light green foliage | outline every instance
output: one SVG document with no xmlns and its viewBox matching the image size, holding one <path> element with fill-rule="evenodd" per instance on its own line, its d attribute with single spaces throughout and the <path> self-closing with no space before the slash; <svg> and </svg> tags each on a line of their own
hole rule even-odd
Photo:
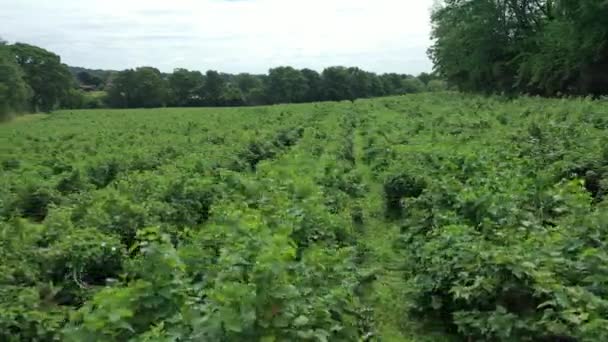
<svg viewBox="0 0 608 342">
<path fill-rule="evenodd" d="M 608 113 L 603 102 L 584 99 L 563 100 L 486 98 L 441 92 L 366 100 L 245 108 L 61 111 L 42 119 L 0 125 L 0 261 L 0 340 L 131 341 L 536 341 L 572 340 L 601 341 L 607 339 L 606 318 L 608 293 L 607 238 L 608 150 L 605 139 Z M 404 87 L 404 79 L 397 74 L 378 79 L 382 86 Z M 361 80 L 373 79 L 359 70 L 335 69 Z M 244 75 L 241 91 L 260 86 Z M 311 83 L 317 78 L 311 72 L 304 73 Z"/>
</svg>

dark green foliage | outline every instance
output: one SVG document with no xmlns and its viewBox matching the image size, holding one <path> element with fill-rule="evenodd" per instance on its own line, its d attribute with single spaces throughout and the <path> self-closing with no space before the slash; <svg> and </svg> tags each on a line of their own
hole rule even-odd
<svg viewBox="0 0 608 342">
<path fill-rule="evenodd" d="M 45 262 L 41 267 L 55 284 L 63 281 L 72 282 L 77 287 L 84 287 L 94 285 L 104 285 L 107 279 L 118 278 L 121 272 L 123 259 L 125 254 L 124 248 L 118 239 L 104 234 L 95 229 L 77 229 L 70 231 L 66 231 L 57 241 L 50 245 L 44 254 Z"/>
<path fill-rule="evenodd" d="M 189 106 L 194 105 L 200 102 L 199 94 L 203 85 L 204 79 L 202 74 L 197 71 L 189 71 L 185 69 L 177 69 L 168 77 L 169 95 L 170 100 L 169 103 L 172 106 Z"/>
<path fill-rule="evenodd" d="M 77 73 L 76 77 L 79 82 L 84 85 L 89 85 L 97 87 L 99 87 L 103 84 L 103 80 L 99 77 L 92 74 L 86 71 L 81 71 Z"/>
<path fill-rule="evenodd" d="M 131 69 L 120 72 L 112 77 L 106 100 L 109 106 L 119 108 L 138 108 L 142 107 L 147 108 L 165 106 L 167 97 L 167 84 L 157 69 L 150 67 L 141 67 L 134 70 Z"/>
<path fill-rule="evenodd" d="M 212 186 L 203 182 L 192 180 L 181 180 L 170 185 L 168 191 L 164 194 L 163 199 L 171 208 L 160 215 L 166 216 L 165 221 L 180 227 L 196 227 L 208 220 L 214 195 Z"/>
<path fill-rule="evenodd" d="M 91 183 L 99 188 L 105 187 L 113 181 L 116 177 L 120 171 L 121 167 L 118 161 L 114 160 L 110 160 L 108 161 L 102 162 L 95 166 L 90 167 L 87 172 Z"/>
<path fill-rule="evenodd" d="M 406 174 L 396 174 L 388 177 L 385 181 L 383 186 L 386 203 L 386 212 L 388 217 L 399 216 L 401 215 L 402 207 L 401 200 L 404 198 L 415 198 L 420 196 L 423 192 L 426 186 L 426 183 L 423 179 Z"/>
<path fill-rule="evenodd" d="M 29 218 L 35 221 L 40 222 L 44 220 L 48 213 L 49 207 L 56 199 L 54 193 L 49 189 L 43 186 L 33 184 L 26 185 L 17 191 L 17 195 L 14 203 L 13 204 L 15 212 L 20 216 Z"/>
<path fill-rule="evenodd" d="M 308 86 L 308 80 L 302 72 L 291 67 L 277 67 L 279 68 L 270 69 L 267 81 L 267 89 L 271 103 L 296 103 L 304 101 L 309 91 Z"/>
<path fill-rule="evenodd" d="M 18 113 L 26 109 L 31 95 L 31 89 L 24 79 L 24 72 L 12 57 L 12 51 L 10 47 L 0 43 L 0 121 L 8 119 L 10 114 Z"/>
<path fill-rule="evenodd" d="M 508 93 L 528 93 L 546 95 L 575 94 L 605 94 L 608 86 L 608 4 L 601 0 L 579 1 L 549 0 L 536 1 L 526 0 L 511 1 L 489 0 L 477 1 L 449 0 L 434 10 L 432 17 L 433 25 L 433 37 L 437 40 L 429 51 L 438 73 L 460 89 L 470 91 Z"/>
<path fill-rule="evenodd" d="M 60 193 L 65 194 L 75 193 L 84 190 L 86 186 L 86 182 L 83 178 L 80 171 L 77 169 L 66 174 L 61 178 L 57 184 L 56 188 Z"/>
<path fill-rule="evenodd" d="M 60 57 L 48 51 L 41 48 L 26 44 L 17 43 L 9 47 L 12 55 L 14 55 L 17 63 L 23 71 L 24 75 L 24 79 L 31 89 L 33 93 L 31 99 L 31 110 L 35 111 L 39 109 L 43 111 L 51 111 L 67 93 L 73 84 L 73 80 L 66 65 L 61 63 Z"/>
</svg>

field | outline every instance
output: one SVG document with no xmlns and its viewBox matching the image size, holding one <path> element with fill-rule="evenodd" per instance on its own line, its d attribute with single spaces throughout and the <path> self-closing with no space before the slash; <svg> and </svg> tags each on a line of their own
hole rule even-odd
<svg viewBox="0 0 608 342">
<path fill-rule="evenodd" d="M 0 125 L 0 340 L 5 341 L 415 341 L 565 341 L 608 340 L 608 106 L 605 101 L 522 98 L 512 100 L 445 93 L 338 102 L 225 109 L 68 110 Z"/>
</svg>

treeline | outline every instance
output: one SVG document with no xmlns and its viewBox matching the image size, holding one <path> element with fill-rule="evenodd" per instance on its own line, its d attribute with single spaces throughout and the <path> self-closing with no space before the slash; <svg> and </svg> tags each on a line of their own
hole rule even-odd
<svg viewBox="0 0 608 342">
<path fill-rule="evenodd" d="M 479 92 L 516 94 L 520 93 L 550 96 L 571 94 L 576 95 L 595 95 L 608 94 L 608 1 L 604 0 L 445 0 L 432 14 L 434 44 L 429 52 L 439 74 L 462 90 Z"/>
<path fill-rule="evenodd" d="M 267 75 L 239 74 L 233 75 L 210 70 L 205 73 L 176 68 L 173 73 L 167 74 L 151 67 L 143 67 L 121 71 L 108 71 L 69 67 L 63 63 L 58 55 L 38 47 L 20 43 L 10 45 L 0 41 L 0 118 L 5 118 L 12 113 L 46 111 L 62 108 L 128 108 L 174 106 L 237 106 L 309 102 L 330 100 L 335 101 L 429 91 L 438 91 L 446 88 L 446 83 L 433 74 L 423 73 L 417 77 L 393 73 L 379 75 L 353 67 L 349 68 L 340 66 L 327 68 L 320 73 L 309 69 L 298 70 L 291 67 L 278 67 L 270 70 Z"/>
<path fill-rule="evenodd" d="M 124 108 L 170 106 L 174 107 L 187 106 L 235 106 L 350 100 L 380 96 L 443 90 L 447 85 L 432 74 L 422 74 L 418 77 L 399 74 L 387 74 L 379 75 L 353 67 L 348 68 L 340 66 L 326 68 L 322 73 L 309 69 L 300 70 L 287 66 L 270 69 L 267 75 L 240 74 L 234 75 L 210 70 L 205 73 L 183 69 L 176 69 L 172 74 L 164 74 L 155 68 L 145 67 L 121 71 L 112 76 L 105 88 L 107 92 L 106 103 L 109 107 Z"/>
</svg>

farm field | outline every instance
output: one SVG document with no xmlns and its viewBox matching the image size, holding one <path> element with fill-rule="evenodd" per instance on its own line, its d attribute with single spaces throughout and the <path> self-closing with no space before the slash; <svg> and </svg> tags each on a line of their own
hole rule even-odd
<svg viewBox="0 0 608 342">
<path fill-rule="evenodd" d="M 552 341 L 608 341 L 608 105 L 607 101 L 485 97 L 441 92 L 364 100 L 242 108 L 195 108 L 66 110 L 0 125 L 0 341 Z"/>
</svg>

